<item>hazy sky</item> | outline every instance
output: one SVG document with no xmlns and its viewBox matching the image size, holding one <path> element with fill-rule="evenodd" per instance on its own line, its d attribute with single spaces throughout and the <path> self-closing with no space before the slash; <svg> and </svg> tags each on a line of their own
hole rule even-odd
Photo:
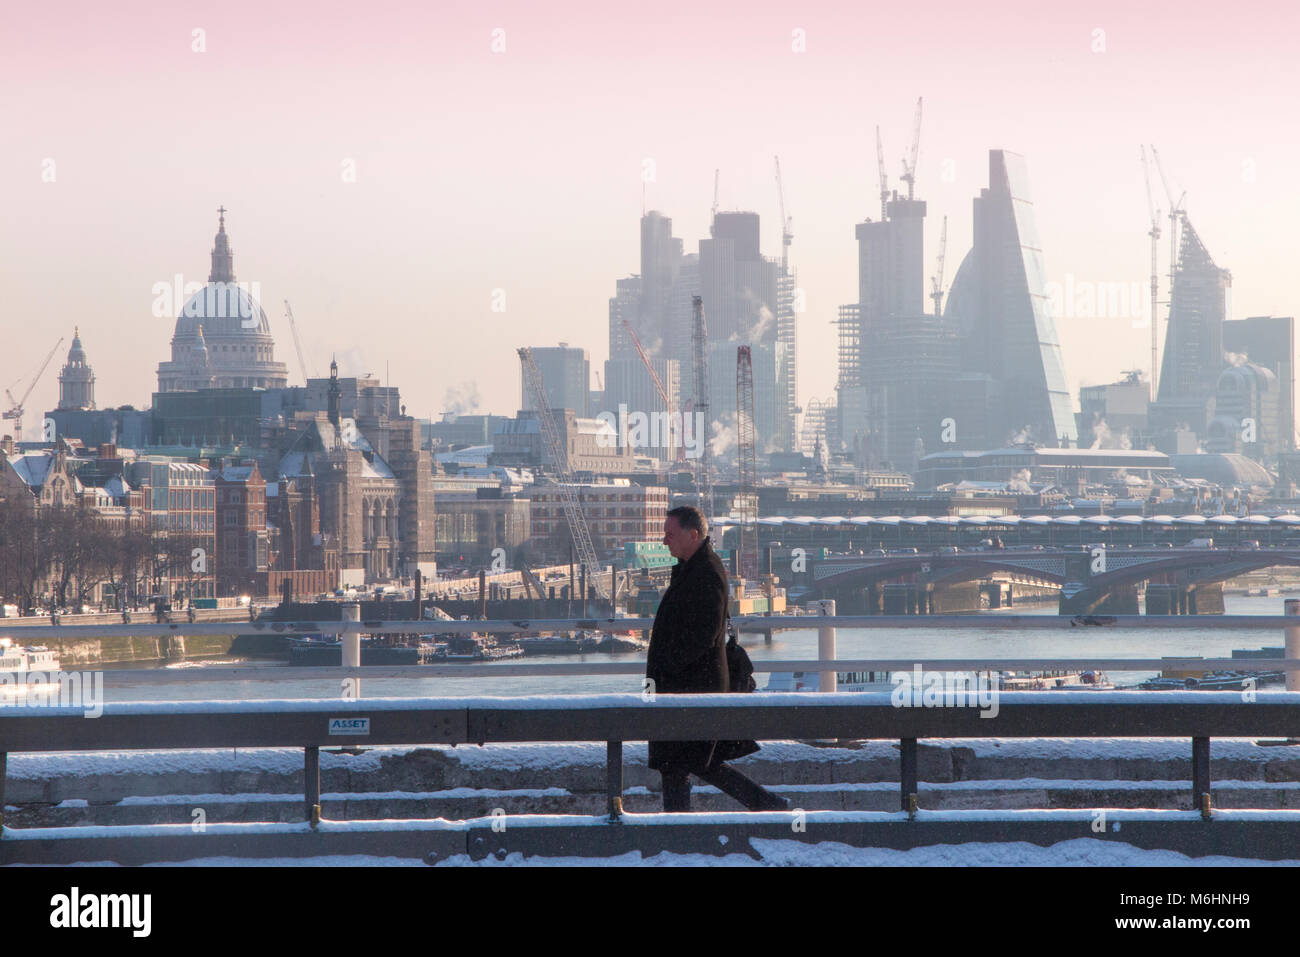
<svg viewBox="0 0 1300 957">
<path fill-rule="evenodd" d="M 918 95 L 926 99 L 916 194 L 927 200 L 926 273 L 932 273 L 942 215 L 950 217 L 945 286 L 971 244 L 971 199 L 986 182 L 988 149 L 1009 148 L 1026 156 L 1049 277 L 1060 283 L 1134 283 L 1144 298 L 1149 267 L 1148 215 L 1137 146 L 1154 141 L 1211 255 L 1233 273 L 1232 317 L 1300 312 L 1293 266 L 1300 198 L 1297 182 L 1300 12 L 1271 2 L 1091 3 L 1058 12 L 1037 3 L 874 5 L 839 3 L 338 3 L 97 3 L 28 3 L 8 10 L 0 44 L 0 185 L 1 389 L 29 376 L 60 335 L 66 340 L 27 405 L 29 429 L 57 399 L 57 375 L 76 324 L 95 367 L 99 405 L 148 404 L 174 323 L 151 315 L 154 285 L 181 273 L 188 282 L 206 280 L 218 205 L 226 204 L 238 279 L 257 282 L 292 384 L 302 381 L 282 305 L 291 301 L 309 364 L 324 375 L 332 351 L 345 358 L 344 371 L 390 372 L 414 415 L 438 415 L 449 389 L 475 382 L 485 410 L 512 412 L 518 405 L 518 344 L 585 346 L 597 369 L 607 356 L 607 303 L 617 278 L 637 272 L 644 161 L 654 161 L 647 202 L 671 217 L 689 252 L 706 233 L 715 167 L 721 168 L 721 206 L 761 212 L 765 253 L 780 254 L 773 154 L 780 156 L 795 240 L 790 254 L 808 303 L 799 328 L 800 399 L 834 394 L 836 307 L 857 297 L 855 223 L 878 213 L 874 126 L 882 126 L 891 185 L 896 185 Z M 1063 316 L 1057 318 L 1071 390 L 1149 364 L 1149 332 L 1130 317 Z M 505 312 L 492 312 L 493 289 L 505 289 Z"/>
</svg>

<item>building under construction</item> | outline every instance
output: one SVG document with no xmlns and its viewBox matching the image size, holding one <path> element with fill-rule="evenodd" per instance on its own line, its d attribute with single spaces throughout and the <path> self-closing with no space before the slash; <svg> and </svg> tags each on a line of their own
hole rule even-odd
<svg viewBox="0 0 1300 957">
<path fill-rule="evenodd" d="M 1174 223 L 1179 227 L 1178 260 L 1173 270 L 1170 309 L 1158 386 L 1157 400 L 1152 409 L 1152 424 L 1157 431 L 1171 431 L 1181 426 L 1188 428 L 1203 440 L 1207 433 L 1219 377 L 1224 367 L 1223 325 L 1226 318 L 1228 290 L 1231 284 L 1230 272 L 1217 266 L 1184 212 Z"/>
<path fill-rule="evenodd" d="M 989 185 L 974 201 L 974 244 L 957 271 L 945 308 L 942 299 L 946 227 L 931 284 L 932 310 L 925 311 L 923 227 L 927 204 L 913 197 L 916 139 L 905 167 L 908 197 L 888 190 L 881 151 L 881 220 L 859 223 L 854 230 L 859 244 L 859 303 L 840 310 L 840 448 L 859 451 L 867 468 L 893 467 L 911 472 L 922 455 L 941 450 L 982 449 L 1028 441 L 1043 446 L 1071 446 L 1078 441 L 1059 343 L 1043 285 L 1044 273 L 1022 157 L 999 150 L 989 151 Z"/>
</svg>

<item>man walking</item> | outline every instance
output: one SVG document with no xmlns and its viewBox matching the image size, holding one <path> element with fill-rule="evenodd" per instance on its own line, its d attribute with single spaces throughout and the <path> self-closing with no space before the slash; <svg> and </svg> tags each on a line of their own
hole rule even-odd
<svg viewBox="0 0 1300 957">
<path fill-rule="evenodd" d="M 668 511 L 665 521 L 664 543 L 678 562 L 672 569 L 670 585 L 662 597 L 653 626 L 647 657 L 647 676 L 653 693 L 702 693 L 729 691 L 729 672 L 725 648 L 728 592 L 726 571 L 711 546 L 706 520 L 698 508 L 683 506 Z M 758 750 L 758 743 L 729 741 L 650 741 L 648 766 L 662 774 L 664 811 L 690 811 L 690 773 L 737 799 L 750 810 L 785 810 L 790 804 L 723 762 Z"/>
</svg>

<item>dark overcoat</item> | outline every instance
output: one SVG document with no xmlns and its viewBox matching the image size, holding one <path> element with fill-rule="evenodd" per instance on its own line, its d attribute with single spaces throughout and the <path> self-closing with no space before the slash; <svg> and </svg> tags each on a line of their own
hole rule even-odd
<svg viewBox="0 0 1300 957">
<path fill-rule="evenodd" d="M 726 646 L 728 591 L 726 570 L 706 537 L 691 558 L 672 567 L 670 584 L 661 599 L 652 630 L 647 657 L 647 677 L 654 683 L 649 687 L 655 694 L 729 692 Z M 647 766 L 662 772 L 698 772 L 715 769 L 723 761 L 759 750 L 755 742 L 711 741 L 650 741 Z"/>
</svg>

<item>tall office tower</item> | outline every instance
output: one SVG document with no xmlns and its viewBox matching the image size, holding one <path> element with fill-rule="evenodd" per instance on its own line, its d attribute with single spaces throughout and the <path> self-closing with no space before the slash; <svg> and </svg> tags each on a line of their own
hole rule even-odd
<svg viewBox="0 0 1300 957">
<path fill-rule="evenodd" d="M 778 277 L 777 328 L 777 339 L 783 353 L 776 385 L 778 400 L 775 445 L 779 451 L 793 452 L 798 451 L 797 418 L 800 410 L 798 404 L 796 298 L 797 282 L 797 273 L 783 264 Z"/>
<path fill-rule="evenodd" d="M 956 442 L 959 421 L 967 410 L 954 401 L 952 392 L 960 371 L 958 340 L 952 325 L 941 316 L 923 315 L 915 316 L 889 316 L 879 321 L 864 368 L 871 387 L 868 397 L 868 414 L 872 424 L 864 465 L 885 463 L 896 469 L 912 472 L 919 448 L 931 453 Z M 970 424 L 963 422 L 962 431 Z"/>
<path fill-rule="evenodd" d="M 683 251 L 682 240 L 672 236 L 672 220 L 653 210 L 643 215 L 640 223 L 641 295 L 637 333 L 648 353 L 654 357 L 673 353 L 669 315 L 673 286 L 680 267 Z"/>
<path fill-rule="evenodd" d="M 988 377 L 990 407 L 983 411 L 987 435 L 976 438 L 963 422 L 968 414 L 961 406 L 952 409 L 958 447 L 971 447 L 971 438 L 986 446 L 1027 440 L 1046 447 L 1067 447 L 1077 444 L 1077 431 L 1058 337 L 1045 288 L 1043 259 L 1023 156 L 1003 150 L 989 151 L 989 185 L 974 201 L 974 244 L 959 268 L 948 296 L 945 318 L 954 321 L 961 340 L 961 366 L 964 373 Z M 973 420 L 980 414 L 973 410 L 968 415 Z"/>
<path fill-rule="evenodd" d="M 887 218 L 879 222 L 866 221 L 857 225 L 855 231 L 859 246 L 859 302 L 864 333 L 869 338 L 876 334 L 875 324 L 888 316 L 920 316 L 924 311 L 923 225 L 926 209 L 925 201 L 901 199 L 896 195 L 886 204 Z"/>
<path fill-rule="evenodd" d="M 617 416 L 620 405 L 626 405 L 628 413 L 651 415 L 680 412 L 680 398 L 677 394 L 678 352 L 684 348 L 689 357 L 689 325 L 683 340 L 679 324 L 674 322 L 675 290 L 683 258 L 681 240 L 672 236 L 672 220 L 653 210 L 643 215 L 640 224 L 640 275 L 618 280 L 615 295 L 609 302 L 609 360 L 605 365 L 605 389 L 601 409 L 592 409 L 593 414 L 608 412 Z M 657 432 L 648 439 L 634 431 L 628 437 L 638 451 L 664 458 L 672 451 L 667 438 Z M 671 408 L 665 406 L 637 350 L 629 324 L 669 393 Z"/>
<path fill-rule="evenodd" d="M 859 303 L 840 305 L 838 312 L 838 357 L 837 400 L 834 404 L 837 413 L 833 421 L 827 421 L 823 414 L 823 444 L 836 451 L 858 447 L 863 443 L 868 432 L 867 414 L 867 399 L 863 374 L 862 352 L 865 345 Z"/>
<path fill-rule="evenodd" d="M 57 406 L 58 410 L 95 410 L 94 388 L 95 378 L 92 368 L 89 364 L 77 328 L 74 332 L 74 339 L 68 354 L 67 361 L 59 376 L 60 398 Z"/>
<path fill-rule="evenodd" d="M 924 313 L 923 226 L 927 208 L 925 201 L 901 198 L 895 193 L 885 206 L 886 218 L 878 222 L 865 221 L 854 228 L 859 245 L 859 302 L 855 313 L 842 306 L 839 324 L 841 336 L 841 442 L 862 466 L 910 469 L 918 448 L 936 449 L 952 402 L 947 393 L 957 373 L 955 334 L 944 318 Z M 855 325 L 859 335 L 855 343 L 852 335 Z M 860 387 L 851 385 L 856 375 Z"/>
<path fill-rule="evenodd" d="M 1212 401 L 1224 363 L 1223 325 L 1227 317 L 1231 276 L 1228 270 L 1218 268 L 1185 213 L 1180 221 L 1179 260 L 1173 278 L 1170 312 L 1162 364 L 1156 412 L 1162 423 L 1189 425 L 1200 436 L 1204 436 L 1206 423 L 1212 411 Z"/>
<path fill-rule="evenodd" d="M 674 424 L 682 404 L 679 364 L 675 359 L 651 358 L 650 363 L 669 397 L 666 404 L 661 396 L 643 361 L 635 353 L 633 358 L 611 359 L 605 363 L 605 380 L 607 384 L 601 408 L 593 410 L 597 415 L 607 412 L 618 420 L 621 415 L 626 433 L 620 437 L 638 452 L 666 460 L 682 446 L 681 437 L 670 430 L 682 427 Z"/>
<path fill-rule="evenodd" d="M 609 300 L 609 351 L 611 359 L 637 358 L 637 354 L 625 322 L 637 328 L 639 324 L 642 290 L 642 281 L 640 276 L 633 276 L 616 281 L 616 295 Z"/>
<path fill-rule="evenodd" d="M 1246 356 L 1249 362 L 1269 370 L 1276 377 L 1278 392 L 1278 432 L 1279 452 L 1296 449 L 1295 428 L 1295 323 L 1293 317 L 1275 317 L 1269 316 L 1224 321 L 1223 326 L 1223 347 L 1226 353 Z"/>
<path fill-rule="evenodd" d="M 760 216 L 753 212 L 723 212 L 715 215 L 711 238 L 699 240 L 699 281 L 711 350 L 718 350 L 717 356 L 709 356 L 715 380 L 711 385 L 711 417 L 726 427 L 734 428 L 736 412 L 734 377 L 737 345 L 752 346 L 756 428 L 760 456 L 780 447 L 778 436 L 791 430 L 792 401 L 786 382 L 779 382 L 779 370 L 790 360 L 780 339 L 778 318 L 780 262 L 761 256 L 759 237 Z M 724 346 L 731 350 L 724 358 Z"/>
<path fill-rule="evenodd" d="M 571 409 L 580 418 L 589 417 L 590 378 L 590 362 L 586 350 L 560 343 L 557 347 L 536 347 L 531 350 L 534 361 L 541 373 L 548 401 L 553 410 Z M 531 392 L 523 381 L 521 372 L 521 410 L 535 410 L 535 403 Z"/>
<path fill-rule="evenodd" d="M 682 371 L 692 369 L 693 355 L 692 341 L 694 317 L 693 299 L 701 295 L 700 264 L 698 252 L 683 256 L 671 290 L 668 321 L 669 345 L 665 354 L 677 360 Z"/>
<path fill-rule="evenodd" d="M 1153 426 L 1164 431 L 1185 425 L 1203 439 L 1206 435 L 1219 378 L 1224 366 L 1223 325 L 1228 313 L 1228 293 L 1231 283 L 1231 272 L 1216 265 L 1185 214 L 1181 218 L 1178 264 L 1173 277 L 1170 311 L 1156 402 L 1152 412 Z"/>
</svg>

